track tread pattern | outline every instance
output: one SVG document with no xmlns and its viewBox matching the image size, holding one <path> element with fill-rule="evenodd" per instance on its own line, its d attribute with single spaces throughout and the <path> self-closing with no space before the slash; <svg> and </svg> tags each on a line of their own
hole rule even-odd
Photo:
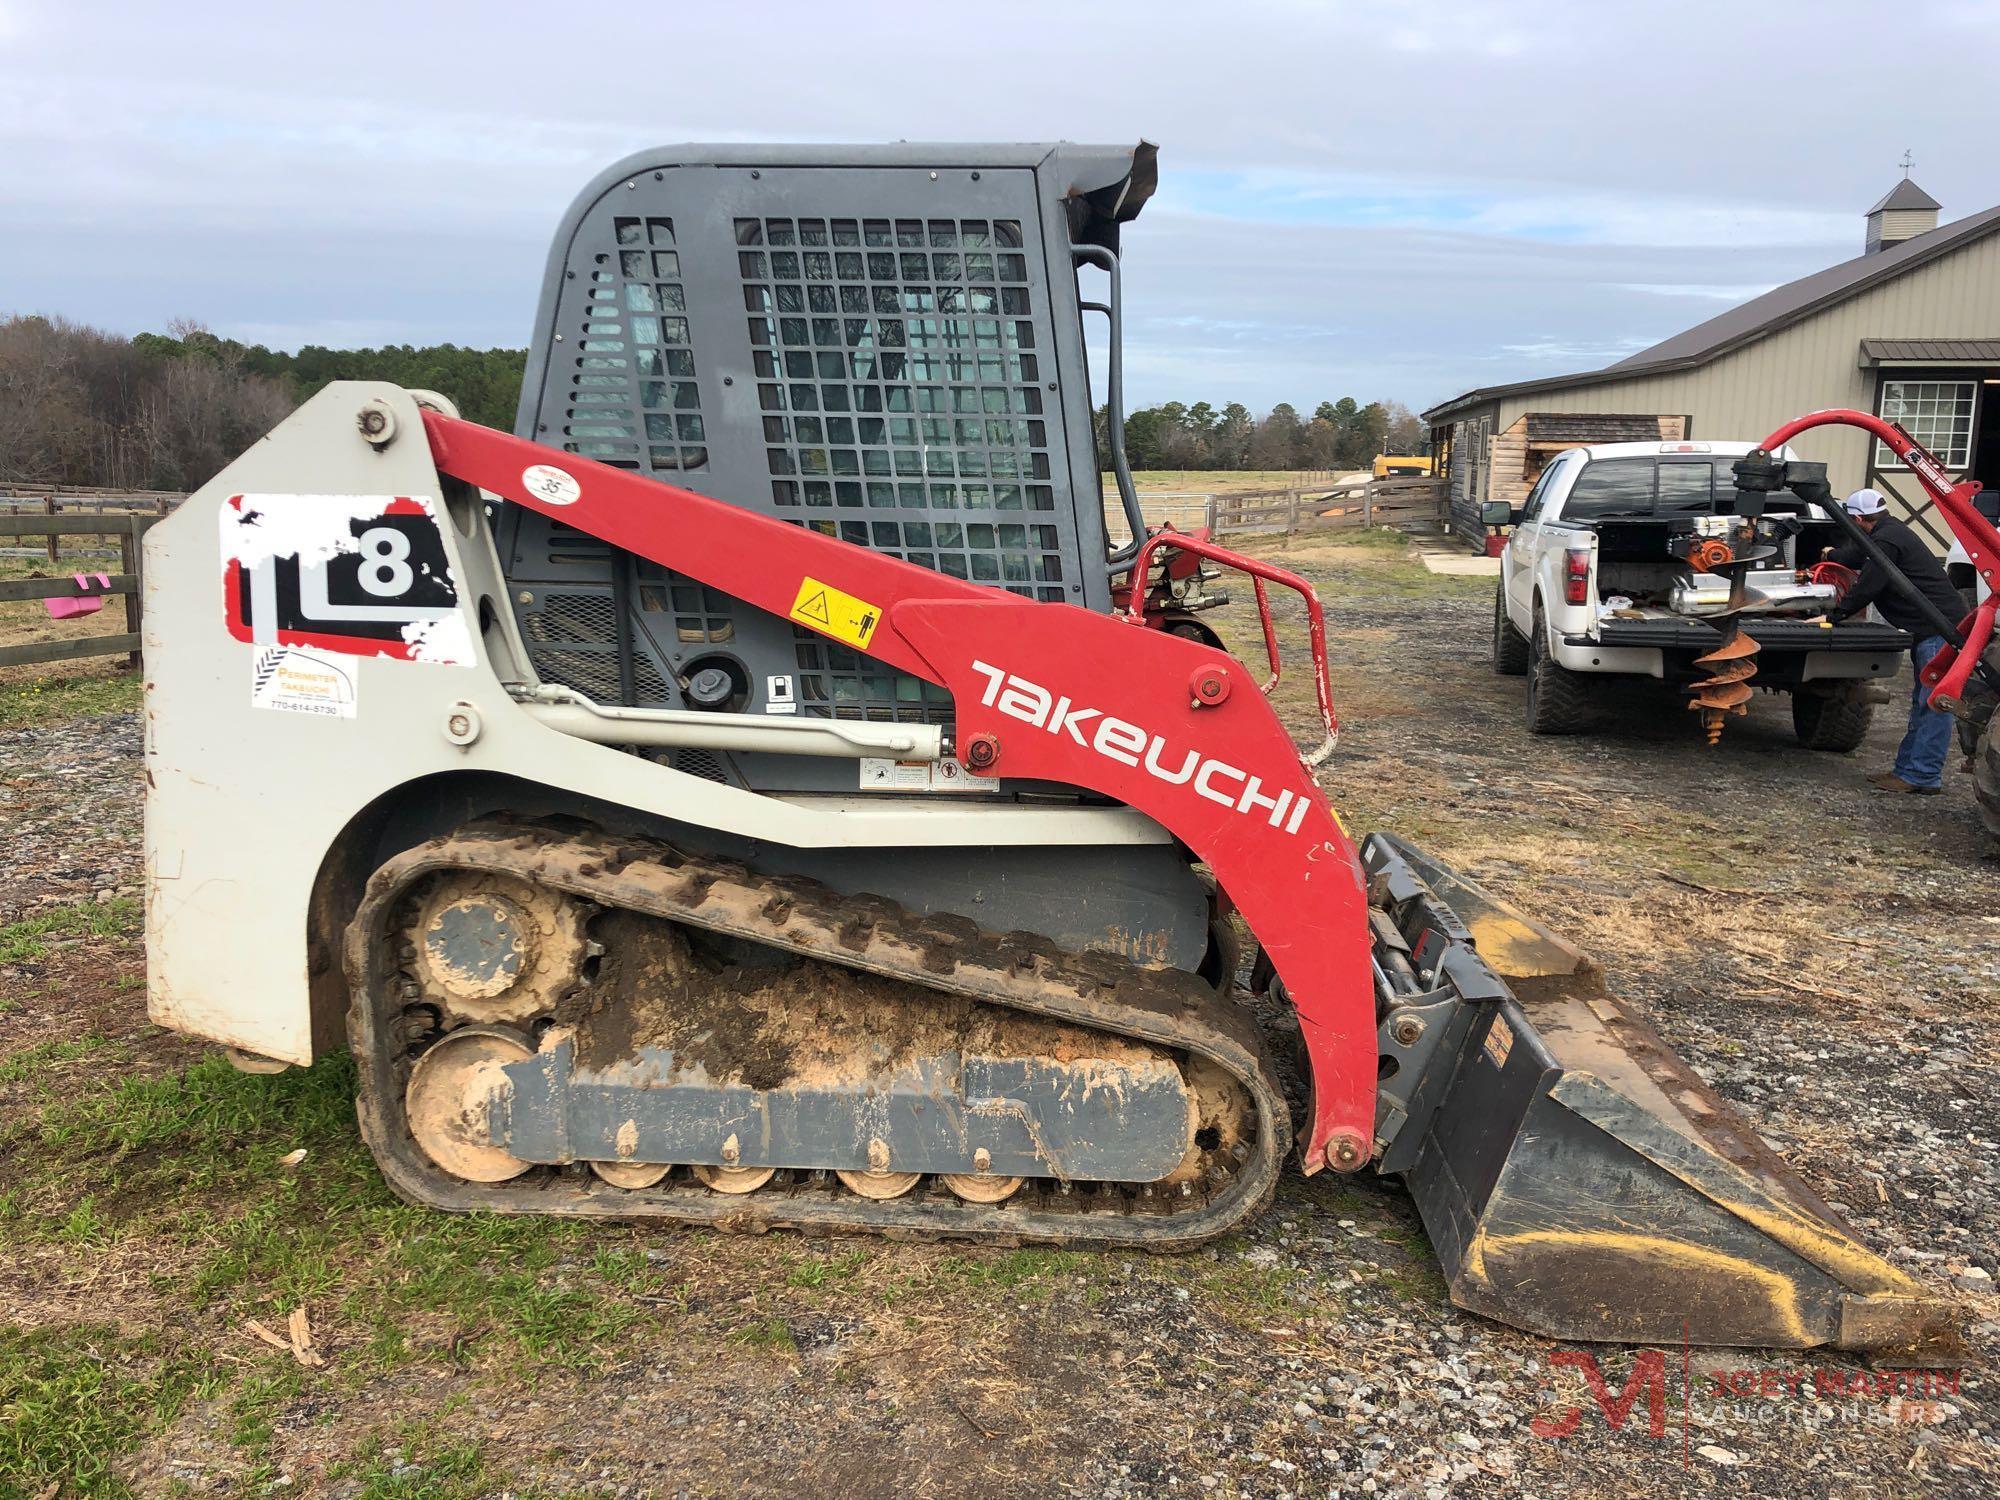
<svg viewBox="0 0 2000 1500">
<path fill-rule="evenodd" d="M 352 996 L 348 1031 L 360 1074 L 359 1111 L 363 1134 L 392 1188 L 410 1201 L 445 1210 L 527 1212 L 613 1219 L 668 1218 L 754 1232 L 783 1227 L 1094 1247 L 1192 1248 L 1228 1231 L 1268 1204 L 1290 1142 L 1289 1112 L 1264 1037 L 1252 1012 L 1182 970 L 1145 968 L 1104 953 L 1070 953 L 1035 933 L 994 934 L 959 916 L 922 916 L 880 897 L 844 895 L 807 878 L 776 875 L 654 844 L 506 824 L 476 825 L 395 856 L 375 873 L 346 936 L 345 958 Z M 443 871 L 508 872 L 606 907 L 620 907 L 791 951 L 796 954 L 1197 1054 L 1224 1068 L 1249 1094 L 1259 1123 L 1253 1150 L 1224 1184 L 1188 1195 L 1027 1191 L 1000 1205 L 968 1204 L 939 1193 L 877 1202 L 802 1182 L 734 1198 L 678 1183 L 637 1191 L 614 1188 L 579 1169 L 538 1169 L 513 1182 L 488 1186 L 442 1173 L 417 1147 L 402 1118 L 403 1079 L 409 1066 L 396 1021 L 403 1002 L 394 917 L 416 884 Z"/>
</svg>

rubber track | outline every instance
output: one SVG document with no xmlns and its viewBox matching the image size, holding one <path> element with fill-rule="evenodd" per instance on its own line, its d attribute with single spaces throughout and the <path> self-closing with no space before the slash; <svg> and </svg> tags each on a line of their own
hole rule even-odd
<svg viewBox="0 0 2000 1500">
<path fill-rule="evenodd" d="M 1247 1004 L 1225 999 L 1198 977 L 1178 970 L 1142 968 L 1108 954 L 1066 952 L 1036 934 L 994 934 L 961 917 L 920 915 L 879 897 L 845 895 L 806 878 L 772 875 L 649 842 L 500 825 L 474 825 L 396 856 L 375 872 L 347 932 L 345 961 L 352 994 L 348 1029 L 360 1076 L 358 1108 L 363 1135 L 392 1188 L 408 1201 L 450 1211 L 533 1212 L 617 1220 L 664 1218 L 747 1232 L 789 1228 L 1087 1247 L 1193 1248 L 1226 1232 L 1267 1205 L 1291 1142 L 1288 1111 L 1263 1036 Z M 526 878 L 605 907 L 620 907 L 841 965 L 1208 1057 L 1243 1084 L 1257 1114 L 1252 1154 L 1222 1183 L 1170 1191 L 1123 1186 L 1066 1192 L 1032 1181 L 999 1206 L 966 1204 L 928 1181 L 905 1197 L 877 1202 L 794 1172 L 746 1196 L 716 1193 L 677 1174 L 653 1190 L 613 1188 L 583 1168 L 537 1168 L 507 1184 L 472 1184 L 440 1170 L 419 1150 L 403 1122 L 403 1094 L 410 1060 L 396 1038 L 404 991 L 396 917 L 414 884 L 446 871 L 496 871 Z"/>
</svg>

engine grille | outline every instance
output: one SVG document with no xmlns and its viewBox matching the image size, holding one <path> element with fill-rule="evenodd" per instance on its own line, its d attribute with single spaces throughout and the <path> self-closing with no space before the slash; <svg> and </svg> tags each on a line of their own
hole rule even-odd
<svg viewBox="0 0 2000 1500">
<path fill-rule="evenodd" d="M 523 616 L 523 636 L 540 677 L 572 688 L 599 703 L 622 702 L 613 596 L 604 592 L 545 592 L 537 599 L 537 607 Z M 669 702 L 666 684 L 656 666 L 642 653 L 634 653 L 635 703 L 657 705 Z"/>
</svg>

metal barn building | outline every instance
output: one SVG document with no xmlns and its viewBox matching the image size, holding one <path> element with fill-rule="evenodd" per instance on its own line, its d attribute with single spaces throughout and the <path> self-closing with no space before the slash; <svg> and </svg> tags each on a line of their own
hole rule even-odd
<svg viewBox="0 0 2000 1500">
<path fill-rule="evenodd" d="M 1477 538 L 1480 499 L 1522 500 L 1552 454 L 1581 443 L 1662 439 L 1756 441 L 1785 421 L 1812 410 L 1847 405 L 1896 420 L 1954 470 L 2000 488 L 2000 206 L 1939 228 L 1937 202 L 1906 178 L 1868 211 L 1863 255 L 1777 288 L 1602 370 L 1472 390 L 1425 412 L 1434 453 L 1446 456 L 1455 528 Z M 1826 461 L 1836 494 L 1870 483 L 1898 501 L 1942 551 L 1949 539 L 1913 478 L 1861 432 L 1839 427 L 1809 433 L 1793 445 L 1801 457 Z"/>
</svg>

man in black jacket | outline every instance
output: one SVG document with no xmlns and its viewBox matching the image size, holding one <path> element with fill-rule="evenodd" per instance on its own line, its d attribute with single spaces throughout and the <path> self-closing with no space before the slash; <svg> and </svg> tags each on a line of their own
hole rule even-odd
<svg viewBox="0 0 2000 1500">
<path fill-rule="evenodd" d="M 1848 496 L 1844 507 L 1875 544 L 1946 619 L 1955 621 L 1964 613 L 1964 602 L 1931 549 L 1908 525 L 1888 514 L 1882 494 L 1866 487 Z M 1891 582 L 1888 571 L 1865 554 L 1857 542 L 1835 551 L 1832 560 L 1860 570 L 1833 617 L 1836 623 L 1875 605 L 1887 623 L 1913 636 L 1912 659 L 1917 674 L 1948 644 L 1925 613 Z M 1892 769 L 1869 778 L 1876 787 L 1890 793 L 1932 795 L 1942 791 L 1942 776 L 1953 733 L 1953 717 L 1927 705 L 1932 689 L 1919 678 L 1913 691 L 1908 725 Z"/>
</svg>

